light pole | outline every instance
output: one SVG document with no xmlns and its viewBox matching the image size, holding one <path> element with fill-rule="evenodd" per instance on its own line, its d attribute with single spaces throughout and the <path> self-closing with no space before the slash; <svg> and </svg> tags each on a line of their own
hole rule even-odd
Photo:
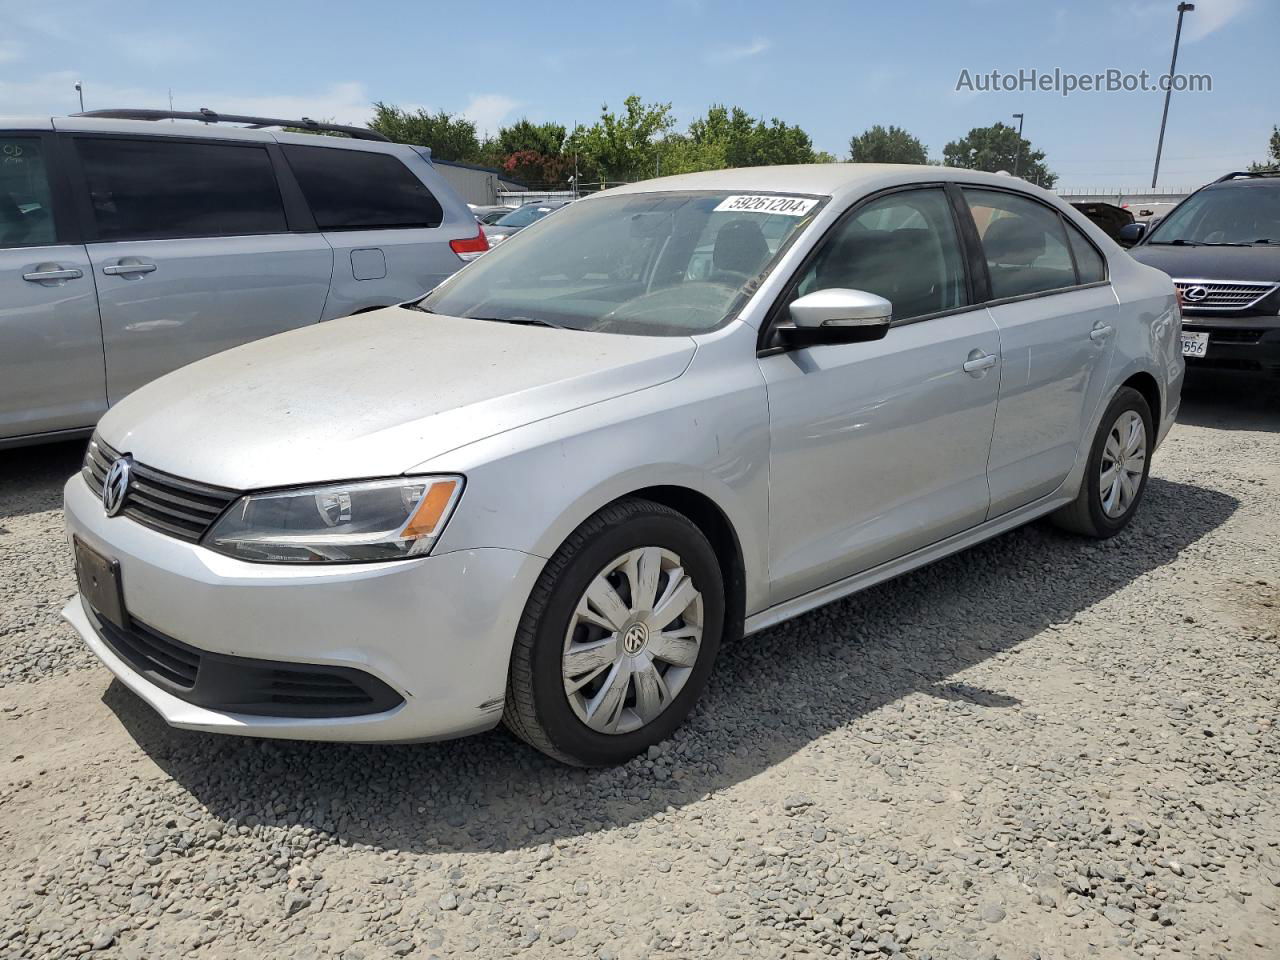
<svg viewBox="0 0 1280 960">
<path fill-rule="evenodd" d="M 80 112 L 84 112 L 84 105 L 82 83 L 78 80 L 74 85 L 74 87 L 79 96 Z"/>
<path fill-rule="evenodd" d="M 1022 133 L 1024 117 L 1024 113 L 1015 113 L 1011 116 L 1019 121 L 1018 132 L 1018 141 L 1014 166 L 1013 175 L 1017 178 L 1020 165 L 1020 157 L 1022 150 Z"/>
<path fill-rule="evenodd" d="M 1154 191 L 1156 187 L 1171 95 L 1182 26 L 1185 13 L 1195 9 L 1195 4 L 1186 2 L 1180 2 L 1177 7 L 1178 16 L 1167 88 L 1164 103 L 1151 186 Z"/>
</svg>

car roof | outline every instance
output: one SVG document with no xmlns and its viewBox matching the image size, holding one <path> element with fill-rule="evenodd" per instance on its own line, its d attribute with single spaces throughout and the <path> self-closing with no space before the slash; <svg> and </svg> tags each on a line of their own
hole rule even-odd
<svg viewBox="0 0 1280 960">
<path fill-rule="evenodd" d="M 1020 178 L 965 169 L 922 165 L 851 163 L 828 163 L 734 168 L 658 178 L 609 189 L 606 194 L 696 190 L 724 190 L 773 193 L 795 193 L 828 196 L 859 194 L 886 187 L 915 182 L 957 182 L 1019 189 L 1047 197 L 1052 195 Z"/>
</svg>

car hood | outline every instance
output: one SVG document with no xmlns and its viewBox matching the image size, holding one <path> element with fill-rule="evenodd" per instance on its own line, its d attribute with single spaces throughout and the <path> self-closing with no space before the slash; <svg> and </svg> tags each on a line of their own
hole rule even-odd
<svg viewBox="0 0 1280 960">
<path fill-rule="evenodd" d="M 198 481 L 244 490 L 302 483 L 396 475 L 459 446 L 542 419 L 675 379 L 686 369 L 697 346 L 691 338 L 621 336 L 446 317 L 395 307 L 284 333 L 201 360 L 142 387 L 110 410 L 99 424 L 99 434 L 113 448 L 157 469 Z"/>
<path fill-rule="evenodd" d="M 1139 262 L 1159 269 L 1176 279 L 1266 281 L 1280 283 L 1280 245 L 1266 245 L 1249 247 L 1181 246 L 1143 244 L 1130 249 L 1130 254 Z"/>
<path fill-rule="evenodd" d="M 482 224 L 482 230 L 487 238 L 500 237 L 507 237 L 524 228 L 517 226 L 501 226 L 490 224 Z"/>
</svg>

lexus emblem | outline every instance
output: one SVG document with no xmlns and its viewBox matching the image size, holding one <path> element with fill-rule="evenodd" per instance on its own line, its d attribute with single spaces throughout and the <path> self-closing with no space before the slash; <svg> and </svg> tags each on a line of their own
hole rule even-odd
<svg viewBox="0 0 1280 960">
<path fill-rule="evenodd" d="M 1185 300 L 1189 302 L 1198 302 L 1206 298 L 1209 292 L 1204 286 L 1198 285 L 1186 288 L 1183 295 Z"/>
<path fill-rule="evenodd" d="M 115 516 L 123 507 L 129 487 L 131 476 L 131 463 L 127 457 L 122 457 L 115 460 L 112 464 L 103 483 L 102 496 L 105 513 L 109 517 Z"/>
</svg>

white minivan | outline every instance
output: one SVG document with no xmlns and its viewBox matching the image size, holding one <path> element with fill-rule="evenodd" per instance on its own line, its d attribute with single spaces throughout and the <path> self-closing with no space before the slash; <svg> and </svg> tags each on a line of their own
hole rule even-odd
<svg viewBox="0 0 1280 960">
<path fill-rule="evenodd" d="M 0 119 L 0 447 L 86 435 L 107 408 L 141 385 L 194 360 L 264 336 L 404 301 L 425 293 L 489 246 L 467 205 L 435 170 L 426 148 L 395 144 L 370 129 L 266 118 L 114 109 L 64 118 Z M 292 127 L 346 136 L 272 132 L 265 127 Z"/>
</svg>

